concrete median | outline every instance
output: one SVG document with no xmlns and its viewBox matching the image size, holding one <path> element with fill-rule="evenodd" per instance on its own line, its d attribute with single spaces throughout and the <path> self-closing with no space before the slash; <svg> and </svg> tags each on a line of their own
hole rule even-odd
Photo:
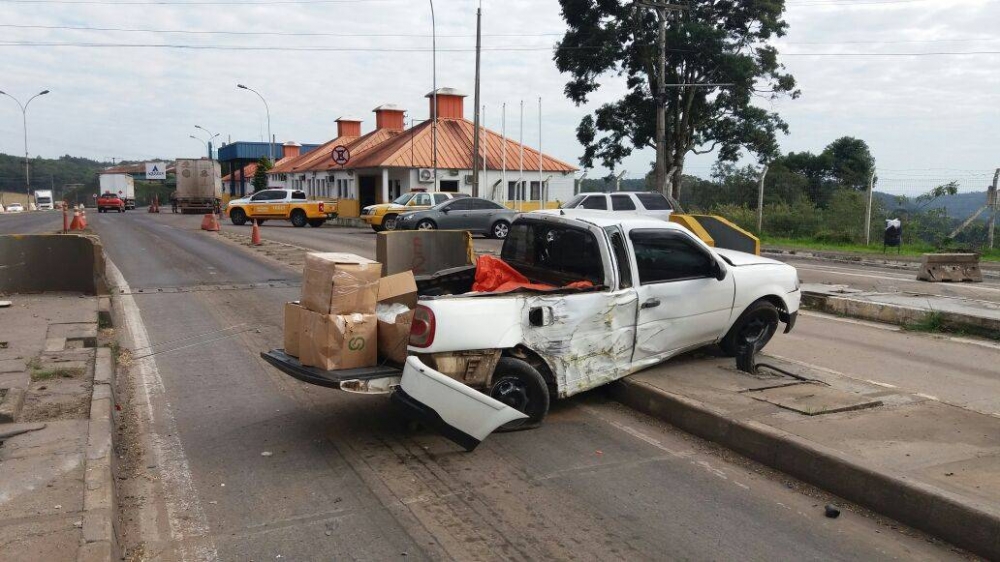
<svg viewBox="0 0 1000 562">
<path fill-rule="evenodd" d="M 97 294 L 105 291 L 103 246 L 96 236 L 51 234 L 53 235 L 0 235 L 0 291 L 11 293 L 73 292 Z"/>
<path fill-rule="evenodd" d="M 762 388 L 780 388 L 782 381 L 772 381 L 773 387 L 722 365 L 729 360 L 700 360 L 652 369 L 611 384 L 611 394 L 619 402 L 844 498 L 991 559 L 1000 559 L 1000 498 L 991 493 L 1000 479 L 1000 466 L 983 460 L 1000 458 L 999 419 L 933 402 L 897 395 L 879 388 L 859 389 L 855 383 L 844 395 L 857 394 L 882 399 L 892 406 L 817 416 L 795 416 L 784 403 L 780 408 L 758 394 Z M 971 449 L 960 454 L 915 453 L 938 441 L 962 442 Z M 847 386 L 829 374 L 807 373 L 844 390 Z M 882 434 L 889 445 L 882 447 L 873 432 Z M 929 425 L 946 420 L 947 429 Z M 966 474 L 973 474 L 976 481 L 966 481 Z M 860 451 L 856 444 L 867 443 Z"/>
</svg>

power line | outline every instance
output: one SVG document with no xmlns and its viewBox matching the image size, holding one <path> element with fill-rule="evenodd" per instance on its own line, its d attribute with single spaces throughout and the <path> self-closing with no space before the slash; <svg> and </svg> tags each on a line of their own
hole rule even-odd
<svg viewBox="0 0 1000 562">
<path fill-rule="evenodd" d="M 344 47 L 320 46 L 305 46 L 301 47 L 289 46 L 208 45 L 179 44 L 107 43 L 91 43 L 9 41 L 0 43 L 0 47 L 59 47 L 82 48 L 130 48 L 153 49 L 157 48 L 172 49 L 243 51 L 284 51 L 325 52 L 432 52 L 431 48 Z M 483 47 L 482 51 L 549 51 L 558 49 L 569 50 L 577 50 L 600 49 L 600 46 L 560 47 L 549 46 L 545 47 Z M 476 48 L 442 48 L 438 47 L 437 52 L 473 52 Z"/>
<path fill-rule="evenodd" d="M 387 37 L 426 38 L 432 36 L 428 34 L 386 33 L 347 33 L 313 32 L 239 31 L 215 30 L 190 30 L 104 27 L 80 26 L 44 25 L 0 24 L 1 28 L 89 31 L 141 33 L 178 34 L 207 35 L 268 36 L 301 36 L 308 37 L 312 36 L 335 37 Z M 512 37 L 510 38 L 561 36 L 561 33 L 538 33 L 482 34 L 487 37 Z M 475 34 L 438 34 L 437 38 L 472 38 Z"/>
</svg>

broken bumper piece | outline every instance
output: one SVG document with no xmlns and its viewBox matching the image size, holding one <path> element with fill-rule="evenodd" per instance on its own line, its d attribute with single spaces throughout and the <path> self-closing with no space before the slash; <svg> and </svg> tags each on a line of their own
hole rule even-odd
<svg viewBox="0 0 1000 562">
<path fill-rule="evenodd" d="M 304 366 L 294 357 L 287 355 L 282 348 L 260 353 L 263 359 L 286 374 L 301 381 L 320 386 L 344 390 L 348 392 L 371 394 L 386 394 L 398 383 L 401 371 L 398 367 L 390 366 L 382 366 L 335 370 L 330 371 Z"/>
<path fill-rule="evenodd" d="M 406 362 L 399 387 L 393 392 L 391 399 L 409 415 L 469 451 L 473 450 L 492 432 L 508 422 L 528 417 L 526 415 L 470 387 L 426 366 L 416 356 L 409 356 Z"/>
</svg>

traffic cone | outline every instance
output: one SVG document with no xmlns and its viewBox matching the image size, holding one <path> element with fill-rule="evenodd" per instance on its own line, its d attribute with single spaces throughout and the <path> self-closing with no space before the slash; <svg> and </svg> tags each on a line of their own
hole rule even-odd
<svg viewBox="0 0 1000 562">
<path fill-rule="evenodd" d="M 251 244 L 255 246 L 259 246 L 262 244 L 259 225 L 256 219 L 254 219 L 251 234 Z"/>
<path fill-rule="evenodd" d="M 80 214 L 80 220 L 81 230 L 86 229 L 88 225 L 87 222 L 85 209 L 81 209 Z"/>
<path fill-rule="evenodd" d="M 77 230 L 83 230 L 84 228 L 81 222 L 81 216 L 80 211 L 75 211 L 72 221 L 69 226 L 68 230 L 72 231 Z"/>
<path fill-rule="evenodd" d="M 216 231 L 216 232 L 220 230 L 219 223 L 217 216 L 213 213 L 208 214 L 204 215 L 201 227 L 203 230 L 212 231 Z"/>
</svg>

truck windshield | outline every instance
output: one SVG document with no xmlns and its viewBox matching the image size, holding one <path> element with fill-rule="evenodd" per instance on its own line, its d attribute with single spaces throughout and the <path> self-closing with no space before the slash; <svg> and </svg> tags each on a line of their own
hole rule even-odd
<svg viewBox="0 0 1000 562">
<path fill-rule="evenodd" d="M 409 193 L 402 195 L 393 201 L 394 204 L 400 205 L 404 205 L 415 195 L 412 193 Z"/>
<path fill-rule="evenodd" d="M 597 241 L 592 233 L 586 230 L 566 226 L 521 220 L 513 225 L 502 249 L 501 258 L 530 279 L 559 285 L 576 280 L 587 280 L 597 285 L 602 285 L 604 281 L 603 263 Z"/>
<path fill-rule="evenodd" d="M 36 197 L 38 205 L 39 204 L 44 205 L 51 204 L 52 201 L 51 198 L 45 197 Z"/>
</svg>

